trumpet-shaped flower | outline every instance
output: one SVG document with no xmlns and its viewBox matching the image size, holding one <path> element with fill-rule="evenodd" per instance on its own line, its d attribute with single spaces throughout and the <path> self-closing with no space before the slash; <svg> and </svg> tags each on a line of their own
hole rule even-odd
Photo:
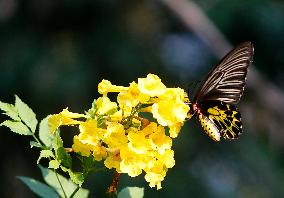
<svg viewBox="0 0 284 198">
<path fill-rule="evenodd" d="M 129 176 L 134 177 L 135 177 L 141 174 L 143 169 L 146 167 L 148 156 L 144 154 L 138 154 L 130 149 L 128 146 L 121 147 L 120 154 L 121 159 L 120 168 L 122 172 L 123 173 L 127 173 Z"/>
<path fill-rule="evenodd" d="M 51 115 L 48 121 L 49 129 L 50 127 L 50 132 L 53 133 L 57 130 L 56 129 L 63 125 L 74 125 L 79 124 L 82 122 L 74 119 L 75 118 L 82 118 L 87 117 L 83 114 L 75 113 L 73 113 L 67 110 L 69 109 L 64 109 L 61 113 L 57 114 Z"/>
<path fill-rule="evenodd" d="M 141 92 L 138 87 L 138 84 L 134 83 L 136 82 L 131 82 L 129 87 L 128 90 L 122 91 L 118 94 L 117 100 L 121 108 L 125 106 L 130 107 L 134 107 L 138 105 L 140 103 L 146 103 L 150 98 L 148 95 Z"/>
<path fill-rule="evenodd" d="M 101 94 L 105 95 L 109 92 L 120 92 L 124 90 L 125 90 L 129 89 L 127 87 L 112 85 L 113 84 L 109 81 L 107 80 L 103 80 L 101 81 L 103 82 L 99 83 L 98 88 L 98 92 Z"/>
<path fill-rule="evenodd" d="M 125 144 L 127 144 L 128 140 L 125 134 L 125 131 L 123 125 L 119 123 L 109 123 L 109 125 L 107 127 L 106 133 L 104 134 L 103 141 L 109 146 L 107 147 L 113 149 L 118 148 L 124 145 Z"/>
<path fill-rule="evenodd" d="M 96 102 L 97 108 L 97 113 L 101 115 L 111 113 L 113 112 L 111 111 L 115 112 L 117 108 L 117 103 L 113 102 L 111 102 L 109 98 L 105 96 L 98 98 Z"/>
<path fill-rule="evenodd" d="M 73 144 L 72 147 L 74 151 L 75 152 L 79 153 L 83 156 L 89 156 L 93 147 L 94 146 L 86 143 L 85 144 L 81 142 L 78 136 L 74 136 L 73 140 Z"/>
<path fill-rule="evenodd" d="M 153 104 L 152 107 L 152 111 L 153 117 L 157 119 L 158 123 L 162 125 L 163 126 L 168 126 L 170 127 L 176 124 L 177 123 L 184 122 L 187 116 L 187 114 L 190 109 L 190 107 L 180 100 L 179 99 L 177 100 L 171 99 L 173 100 L 162 100 L 159 102 Z"/>
<path fill-rule="evenodd" d="M 135 152 L 136 153 L 140 154 L 144 154 L 148 152 L 151 148 L 151 143 L 149 138 L 145 137 L 145 133 L 144 135 L 141 131 L 130 130 L 132 131 L 129 131 L 128 136 L 129 143 L 128 144 L 129 148 Z"/>
<path fill-rule="evenodd" d="M 165 176 L 166 176 L 167 169 L 164 166 L 162 162 L 156 161 L 156 162 L 153 167 L 147 169 L 146 171 L 145 180 L 150 183 L 149 184 L 150 187 L 154 187 L 156 186 L 158 190 L 162 188 L 161 186 L 161 182 L 163 181 Z"/>
<path fill-rule="evenodd" d="M 149 138 L 151 142 L 151 146 L 153 150 L 157 150 L 159 154 L 160 153 L 164 153 L 166 150 L 171 148 L 172 144 L 172 139 L 165 134 L 165 130 L 164 127 L 160 126 L 158 126 L 156 132 L 151 134 L 149 137 Z"/>
<path fill-rule="evenodd" d="M 152 97 L 154 97 L 158 96 L 162 94 L 166 91 L 166 86 L 162 83 L 160 78 L 156 75 L 152 74 L 148 74 L 146 78 L 138 78 L 138 87 L 141 92 L 148 95 Z"/>
<path fill-rule="evenodd" d="M 122 172 L 120 169 L 121 158 L 120 157 L 120 150 L 118 149 L 108 149 L 107 152 L 108 154 L 104 162 L 104 164 L 107 168 L 112 169 L 112 168 L 117 169 L 115 170 L 119 173 L 123 173 Z"/>
</svg>

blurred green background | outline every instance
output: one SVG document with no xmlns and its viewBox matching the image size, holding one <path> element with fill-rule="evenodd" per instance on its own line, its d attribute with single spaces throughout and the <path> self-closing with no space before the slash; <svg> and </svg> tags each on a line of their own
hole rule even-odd
<svg viewBox="0 0 284 198">
<path fill-rule="evenodd" d="M 66 107 L 75 112 L 82 112 L 90 107 L 92 100 L 98 97 L 97 84 L 104 78 L 118 85 L 125 85 L 149 73 L 156 73 L 168 87 L 181 87 L 190 91 L 191 98 L 194 85 L 204 78 L 217 60 L 209 46 L 200 39 L 199 35 L 192 33 L 161 1 L 145 0 L 141 1 L 129 0 L 56 0 L 0 0 L 0 101 L 13 103 L 15 93 L 36 112 L 38 119 L 42 119 L 48 114 L 57 113 Z M 161 189 L 157 191 L 148 187 L 142 175 L 136 178 L 122 177 L 119 185 L 119 189 L 125 186 L 145 186 L 145 197 L 284 197 L 284 134 L 283 116 L 276 115 L 257 99 L 253 92 L 247 89 L 239 105 L 244 123 L 244 132 L 239 140 L 215 143 L 204 134 L 196 119 L 192 119 L 186 123 L 180 135 L 174 142 L 176 166 L 169 170 Z M 259 72 L 281 92 L 284 88 L 284 2 L 279 0 L 249 0 L 245 1 L 231 0 L 196 0 L 195 2 L 224 35 L 234 46 L 246 40 L 252 41 L 255 47 L 254 65 Z M 1 173 L 0 197 L 36 197 L 14 176 L 21 175 L 32 177 L 41 180 L 40 172 L 36 165 L 38 150 L 29 148 L 29 138 L 15 135 L 2 126 L 0 136 L 1 162 L 0 167 Z M 111 173 L 100 173 L 90 178 L 85 187 L 91 188 L 91 197 L 105 197 L 105 191 L 111 180 Z M 6 118 L 1 115 L 0 122 Z"/>
</svg>

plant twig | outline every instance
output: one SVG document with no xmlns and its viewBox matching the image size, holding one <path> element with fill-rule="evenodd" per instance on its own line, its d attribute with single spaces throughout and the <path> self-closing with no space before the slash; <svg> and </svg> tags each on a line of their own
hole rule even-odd
<svg viewBox="0 0 284 198">
<path fill-rule="evenodd" d="M 116 194 L 117 192 L 117 188 L 119 179 L 120 173 L 119 173 L 116 171 L 115 170 L 111 184 L 107 190 L 107 193 L 111 195 Z"/>
<path fill-rule="evenodd" d="M 80 186 L 77 186 L 77 187 L 70 196 L 69 198 L 73 198 L 76 193 L 77 193 L 80 188 Z"/>
</svg>

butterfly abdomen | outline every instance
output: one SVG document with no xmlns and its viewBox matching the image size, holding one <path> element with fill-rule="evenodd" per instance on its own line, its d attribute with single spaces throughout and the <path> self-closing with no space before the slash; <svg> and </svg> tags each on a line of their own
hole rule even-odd
<svg viewBox="0 0 284 198">
<path fill-rule="evenodd" d="M 207 117 L 201 113 L 199 113 L 198 116 L 198 118 L 203 129 L 209 136 L 211 138 L 215 141 L 220 141 L 221 133 L 220 135 L 219 129 L 214 123 L 213 121 L 208 118 L 210 117 Z"/>
</svg>

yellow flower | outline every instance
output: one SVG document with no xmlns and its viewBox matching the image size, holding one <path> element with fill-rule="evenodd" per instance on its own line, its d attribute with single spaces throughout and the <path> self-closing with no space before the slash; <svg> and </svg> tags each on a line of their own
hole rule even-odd
<svg viewBox="0 0 284 198">
<path fill-rule="evenodd" d="M 128 140 L 125 134 L 125 131 L 123 125 L 119 123 L 118 123 L 113 122 L 108 124 L 106 132 L 103 139 L 104 141 L 108 146 L 108 147 L 113 149 L 115 148 L 119 148 L 123 146 L 125 144 L 127 144 Z"/>
<path fill-rule="evenodd" d="M 166 89 L 163 94 L 159 96 L 159 99 L 162 100 L 181 100 L 183 102 L 188 101 L 188 97 L 186 92 L 182 89 L 178 87 L 179 88 L 166 88 Z"/>
<path fill-rule="evenodd" d="M 175 164 L 174 155 L 174 151 L 170 149 L 167 149 L 163 154 L 159 153 L 156 154 L 156 156 L 157 160 L 161 163 L 167 168 L 172 168 Z"/>
<path fill-rule="evenodd" d="M 154 122 L 150 122 L 150 124 L 148 124 L 145 128 L 141 130 L 141 133 L 145 134 L 143 135 L 145 136 L 149 136 L 153 133 L 157 131 L 157 124 Z"/>
<path fill-rule="evenodd" d="M 134 177 L 135 177 L 141 174 L 142 173 L 142 169 L 145 168 L 148 160 L 148 156 L 144 154 L 142 155 L 134 152 L 127 146 L 125 146 L 121 148 L 120 153 L 121 160 L 120 167 L 122 173 L 127 173 L 129 176 Z"/>
<path fill-rule="evenodd" d="M 93 155 L 96 161 L 100 161 L 105 158 L 107 157 L 107 151 L 105 147 L 100 144 L 97 144 L 97 145 L 93 147 L 92 152 L 93 150 Z"/>
<path fill-rule="evenodd" d="M 184 122 L 185 118 L 186 119 L 188 111 L 190 110 L 190 107 L 180 100 L 162 100 L 162 101 L 155 103 L 152 106 L 152 111 L 153 117 L 157 119 L 158 123 L 162 125 L 163 126 L 171 126 L 175 124 L 177 122 Z"/>
<path fill-rule="evenodd" d="M 148 74 L 146 78 L 138 78 L 138 87 L 141 92 L 148 95 L 152 97 L 158 96 L 164 93 L 166 89 L 166 86 L 162 83 L 160 78 L 157 76 L 153 74 Z"/>
<path fill-rule="evenodd" d="M 151 144 L 150 139 L 145 137 L 145 133 L 144 135 L 141 131 L 130 131 L 128 134 L 129 143 L 128 144 L 129 148 L 136 153 L 141 154 L 145 154 L 150 148 L 151 150 Z"/>
<path fill-rule="evenodd" d="M 120 151 L 117 149 L 113 150 L 109 149 L 108 151 L 108 155 L 104 162 L 104 165 L 108 168 L 110 169 L 115 168 L 118 173 L 121 173 L 120 166 L 121 159 L 120 156 Z"/>
<path fill-rule="evenodd" d="M 112 85 L 110 81 L 106 80 L 102 80 L 101 84 L 100 82 L 98 86 L 98 91 L 99 93 L 104 95 L 108 93 L 109 92 L 119 92 L 125 90 L 127 90 L 127 87 L 119 86 Z"/>
<path fill-rule="evenodd" d="M 157 161 L 153 167 L 147 170 L 146 171 L 145 179 L 148 183 L 149 181 L 149 185 L 151 188 L 156 186 L 158 190 L 162 188 L 161 185 L 161 181 L 163 181 L 165 176 L 166 176 L 166 168 L 165 170 L 163 164 Z"/>
<path fill-rule="evenodd" d="M 93 119 L 89 120 L 87 120 L 87 121 L 80 124 L 79 127 L 80 132 L 79 137 L 81 142 L 90 144 L 96 146 L 100 141 L 103 137 L 106 131 L 106 129 L 98 128 L 97 125 L 97 120 Z"/>
<path fill-rule="evenodd" d="M 92 151 L 93 157 L 94 155 L 95 160 L 99 161 L 106 157 L 107 155 L 105 147 L 102 146 L 100 141 L 103 137 L 103 136 L 106 131 L 106 129 L 102 129 L 97 127 L 97 121 L 94 119 L 90 120 L 85 121 L 87 122 L 82 122 L 79 127 L 80 131 L 80 135 L 74 136 L 72 149 L 73 148 L 75 152 L 79 152 L 84 156 L 89 156 Z"/>
<path fill-rule="evenodd" d="M 116 111 L 117 107 L 117 104 L 115 102 L 111 102 L 109 98 L 105 96 L 101 97 L 99 97 L 96 102 L 97 108 L 98 108 L 97 113 L 101 115 L 110 113 L 112 111 Z"/>
<path fill-rule="evenodd" d="M 172 145 L 172 139 L 169 137 L 165 135 L 165 132 L 164 127 L 160 126 L 158 126 L 157 129 L 157 131 L 149 136 L 149 138 L 151 142 L 151 146 L 153 150 L 157 150 L 159 154 L 165 153 L 166 149 L 170 149 Z"/>
<path fill-rule="evenodd" d="M 182 126 L 183 126 L 184 123 L 182 122 L 178 122 L 174 123 L 172 126 L 168 127 L 171 129 L 169 131 L 171 139 L 172 138 L 176 138 L 178 135 L 180 131 Z"/>
<path fill-rule="evenodd" d="M 89 156 L 91 151 L 93 147 L 92 145 L 88 144 L 83 144 L 80 140 L 78 136 L 74 136 L 73 140 L 73 144 L 72 147 L 74 151 L 74 152 L 81 153 L 82 156 Z"/>
<path fill-rule="evenodd" d="M 125 106 L 130 107 L 134 107 L 140 103 L 144 103 L 148 101 L 150 98 L 149 96 L 143 93 L 142 94 L 138 88 L 138 84 L 137 84 L 134 82 L 132 82 L 129 87 L 128 90 L 122 91 L 118 94 L 117 100 L 121 108 Z"/>
<path fill-rule="evenodd" d="M 74 120 L 74 118 L 82 118 L 87 116 L 83 114 L 73 113 L 68 111 L 68 109 L 64 109 L 61 113 L 57 114 L 51 115 L 48 121 L 49 129 L 50 127 L 50 132 L 53 133 L 57 130 L 56 129 L 63 125 L 74 125 L 82 123 L 80 122 L 82 121 Z"/>
<path fill-rule="evenodd" d="M 117 111 L 114 113 L 110 115 L 110 118 L 112 122 L 121 122 L 123 118 L 123 112 L 124 111 L 121 110 Z"/>
</svg>

